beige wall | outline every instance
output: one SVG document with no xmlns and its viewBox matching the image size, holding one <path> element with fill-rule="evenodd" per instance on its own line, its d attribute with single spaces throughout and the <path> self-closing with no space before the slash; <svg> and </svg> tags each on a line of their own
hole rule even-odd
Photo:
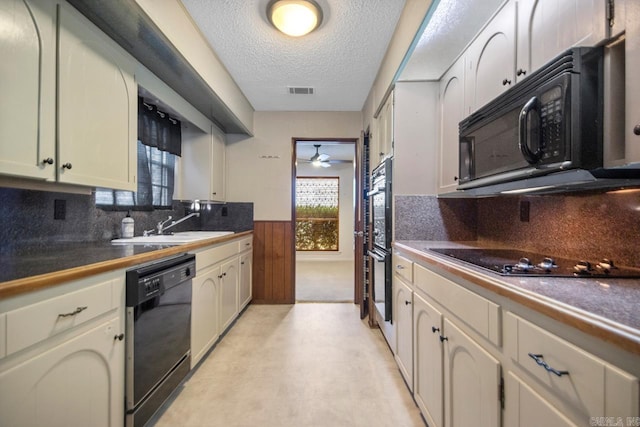
<svg viewBox="0 0 640 427">
<path fill-rule="evenodd" d="M 354 226 L 354 168 L 352 163 L 336 164 L 329 168 L 317 168 L 308 163 L 299 163 L 297 169 L 297 176 L 314 176 L 339 177 L 339 250 L 336 252 L 318 252 L 300 251 L 296 252 L 296 259 L 301 261 L 306 260 L 343 260 L 341 261 L 353 260 L 354 256 L 354 240 L 353 236 Z"/>
<path fill-rule="evenodd" d="M 255 112 L 254 117 L 254 137 L 242 139 L 233 135 L 228 135 L 226 150 L 227 188 L 227 201 L 234 202 L 252 201 L 254 205 L 254 220 L 261 221 L 291 220 L 291 200 L 292 138 L 360 138 L 362 116 L 360 112 Z"/>
</svg>

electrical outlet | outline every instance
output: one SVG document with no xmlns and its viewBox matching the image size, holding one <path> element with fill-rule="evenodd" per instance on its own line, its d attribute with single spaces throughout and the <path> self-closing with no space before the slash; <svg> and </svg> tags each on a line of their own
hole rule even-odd
<svg viewBox="0 0 640 427">
<path fill-rule="evenodd" d="M 221 216 L 228 216 L 228 208 L 227 206 L 223 206 L 221 209 Z"/>
<path fill-rule="evenodd" d="M 530 202 L 525 200 L 521 200 L 520 203 L 519 207 L 520 213 L 520 221 L 523 222 L 529 222 L 530 218 Z"/>
<path fill-rule="evenodd" d="M 62 199 L 55 199 L 54 202 L 54 220 L 65 220 L 66 216 L 66 200 Z"/>
</svg>

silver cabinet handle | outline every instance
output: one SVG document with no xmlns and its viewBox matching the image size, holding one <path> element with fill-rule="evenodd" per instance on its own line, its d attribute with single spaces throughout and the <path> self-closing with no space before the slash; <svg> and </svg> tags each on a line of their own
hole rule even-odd
<svg viewBox="0 0 640 427">
<path fill-rule="evenodd" d="M 558 376 L 568 375 L 570 373 L 567 371 L 560 371 L 553 368 L 549 365 L 543 360 L 543 356 L 542 354 L 538 354 L 528 353 L 529 357 L 531 357 L 538 365 L 542 367 L 547 371 L 552 373 Z"/>
<path fill-rule="evenodd" d="M 83 307 L 78 307 L 72 312 L 62 314 L 58 314 L 58 317 L 67 317 L 74 316 L 80 313 L 88 308 L 89 307 L 85 306 Z"/>
<path fill-rule="evenodd" d="M 405 269 L 405 267 L 399 264 L 396 266 L 396 268 L 402 270 L 400 269 Z"/>
</svg>

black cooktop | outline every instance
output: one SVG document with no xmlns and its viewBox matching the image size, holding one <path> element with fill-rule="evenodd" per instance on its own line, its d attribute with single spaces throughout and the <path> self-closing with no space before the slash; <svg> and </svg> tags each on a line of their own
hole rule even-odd
<svg viewBox="0 0 640 427">
<path fill-rule="evenodd" d="M 537 277 L 541 276 L 558 277 L 585 277 L 600 278 L 604 277 L 619 278 L 640 278 L 640 269 L 614 265 L 613 260 L 608 259 L 592 262 L 586 260 L 562 258 L 514 249 L 456 249 L 430 249 L 430 250 L 492 271 L 505 276 L 528 276 Z"/>
</svg>

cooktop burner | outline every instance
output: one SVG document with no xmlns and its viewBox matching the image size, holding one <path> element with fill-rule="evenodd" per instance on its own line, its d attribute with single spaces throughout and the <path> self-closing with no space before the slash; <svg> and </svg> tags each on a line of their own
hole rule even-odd
<svg viewBox="0 0 640 427">
<path fill-rule="evenodd" d="M 640 269 L 618 266 L 610 259 L 604 259 L 595 263 L 583 260 L 561 258 L 530 252 L 513 249 L 457 249 L 430 249 L 430 250 L 498 273 L 502 275 L 517 276 L 581 277 L 599 278 L 603 277 L 622 278 L 640 278 Z"/>
</svg>

